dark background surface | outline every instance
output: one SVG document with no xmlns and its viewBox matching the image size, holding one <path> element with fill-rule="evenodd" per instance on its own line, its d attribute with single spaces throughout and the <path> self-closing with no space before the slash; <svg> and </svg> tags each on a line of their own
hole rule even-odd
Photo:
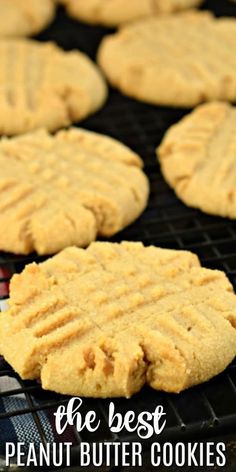
<svg viewBox="0 0 236 472">
<path fill-rule="evenodd" d="M 129 240 L 140 240 L 145 243 L 169 248 L 190 250 L 198 254 L 203 264 L 208 268 L 225 270 L 236 289 L 236 222 L 221 218 L 211 217 L 183 205 L 169 188 L 161 176 L 155 155 L 155 148 L 161 141 L 168 127 L 179 120 L 189 110 L 171 109 L 143 104 L 122 96 L 116 91 L 110 90 L 109 100 L 101 111 L 78 125 L 86 128 L 112 136 L 127 144 L 143 158 L 146 172 L 151 184 L 151 195 L 148 207 L 139 220 L 124 231 L 113 238 L 114 241 Z M 176 441 L 205 440 L 213 437 L 218 441 L 225 440 L 228 446 L 228 461 L 227 468 L 221 469 L 230 472 L 236 472 L 236 363 L 233 363 L 225 372 L 210 382 L 185 392 L 177 396 L 160 393 L 147 388 L 129 400 L 120 399 L 115 401 L 118 410 L 123 412 L 129 409 L 140 411 L 148 407 L 151 411 L 158 404 L 164 404 L 169 421 L 162 439 Z M 110 31 L 101 27 L 91 27 L 67 18 L 62 9 L 59 8 L 57 17 L 52 25 L 36 39 L 44 41 L 49 40 L 55 41 L 66 50 L 79 49 L 85 52 L 94 59 L 100 39 Z M 5 288 L 11 273 L 22 269 L 26 262 L 40 259 L 35 255 L 24 258 L 0 253 L 0 266 L 2 266 L 2 284 Z M 203 8 L 210 9 L 218 15 L 227 15 L 236 16 L 236 4 L 225 0 L 210 0 L 204 3 Z M 40 401 L 40 406 L 35 412 L 46 407 L 52 403 L 60 403 L 61 397 L 43 393 L 38 385 L 29 396 Z M 109 439 L 107 435 L 105 414 L 107 406 L 107 401 L 96 401 L 87 399 L 86 409 L 97 409 L 103 417 L 104 425 L 103 434 L 97 440 Z M 22 382 L 22 391 L 30 384 Z M 180 468 L 184 472 L 198 469 Z M 154 470 L 147 464 L 146 470 L 150 471 Z M 137 437 L 132 437 L 128 440 L 137 440 Z M 124 468 L 121 472 L 127 472 L 128 468 Z M 171 467 L 172 472 L 178 470 Z M 208 471 L 215 470 L 208 467 Z"/>
</svg>

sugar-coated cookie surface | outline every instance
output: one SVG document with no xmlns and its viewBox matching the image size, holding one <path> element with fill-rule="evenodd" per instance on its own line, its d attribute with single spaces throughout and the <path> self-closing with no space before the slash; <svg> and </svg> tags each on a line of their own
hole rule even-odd
<svg viewBox="0 0 236 472">
<path fill-rule="evenodd" d="M 116 26 L 145 17 L 166 14 L 198 6 L 202 3 L 203 0 L 129 0 L 128 2 L 125 0 L 59 0 L 59 2 L 65 6 L 68 13 L 73 17 L 92 24 L 102 24 L 108 26 Z"/>
<path fill-rule="evenodd" d="M 18 134 L 41 127 L 45 127 L 52 131 L 71 123 L 82 119 L 99 108 L 104 102 L 107 92 L 105 82 L 95 64 L 84 54 L 78 51 L 65 52 L 53 43 L 41 43 L 29 40 L 17 39 L 1 39 L 0 44 L 0 97 L 1 101 L 0 118 L 0 133 L 10 135 Z"/>
<path fill-rule="evenodd" d="M 125 27 L 116 33 L 104 38 L 98 51 L 98 62 L 112 85 L 131 97 L 154 104 L 171 106 L 192 107 L 202 102 L 217 100 L 236 101 L 236 19 L 230 18 L 215 19 L 210 12 L 191 11 L 185 13 L 159 18 L 154 18 L 136 22 Z"/>
<path fill-rule="evenodd" d="M 42 29 L 45 27 L 53 20 L 55 12 L 55 0 L 0 0 L 0 36 L 26 36 L 38 33 Z"/>
<path fill-rule="evenodd" d="M 19 137 L 0 141 L 0 223 L 4 229 L 0 235 L 0 250 L 23 254 L 28 254 L 34 250 L 41 254 L 52 254 L 70 245 L 86 246 L 98 236 L 111 236 L 135 220 L 142 212 L 146 206 L 149 192 L 148 180 L 141 169 L 142 161 L 134 152 L 114 139 L 84 130 L 73 128 L 67 131 L 62 131 L 53 136 L 42 130 L 33 132 Z"/>
<path fill-rule="evenodd" d="M 168 130 L 158 150 L 159 160 L 164 177 L 178 195 L 187 205 L 198 208 L 207 213 L 236 219 L 236 171 L 235 167 L 236 157 L 236 108 L 227 103 L 219 102 L 214 102 L 209 104 L 201 105 L 175 125 Z"/>
<path fill-rule="evenodd" d="M 196 255 L 189 252 L 161 249 L 151 246 L 146 248 L 140 243 L 125 242 L 121 244 L 97 242 L 91 244 L 87 250 L 70 247 L 43 263 L 28 265 L 21 274 L 13 277 L 10 288 L 10 310 L 0 314 L 0 352 L 23 379 L 40 379 L 43 388 L 65 394 L 96 397 L 131 396 L 147 383 L 154 388 L 171 392 L 177 392 L 205 381 L 222 371 L 233 359 L 236 353 L 236 297 L 229 281 L 223 272 L 202 268 Z"/>
</svg>

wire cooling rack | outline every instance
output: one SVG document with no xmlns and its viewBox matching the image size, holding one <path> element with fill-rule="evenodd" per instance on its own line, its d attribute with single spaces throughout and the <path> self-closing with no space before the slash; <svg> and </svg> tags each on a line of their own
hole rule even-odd
<svg viewBox="0 0 236 472">
<path fill-rule="evenodd" d="M 145 163 L 145 170 L 151 183 L 151 194 L 148 207 L 140 219 L 124 231 L 114 237 L 113 241 L 130 240 L 140 240 L 147 244 L 176 249 L 183 249 L 195 252 L 200 258 L 204 266 L 225 271 L 236 289 L 236 222 L 225 219 L 208 216 L 196 210 L 187 207 L 181 203 L 163 180 L 155 156 L 155 148 L 160 143 L 167 128 L 181 118 L 188 111 L 147 105 L 122 96 L 117 92 L 111 89 L 109 99 L 106 105 L 100 112 L 83 122 L 81 126 L 98 132 L 105 133 L 122 141 L 141 155 Z M 162 404 L 167 415 L 167 424 L 161 440 L 201 439 L 205 437 L 216 436 L 236 431 L 236 361 L 226 371 L 211 381 L 177 395 L 165 394 L 146 388 L 129 400 L 121 399 L 115 400 L 116 409 L 123 413 L 131 409 L 137 413 L 148 409 L 152 412 L 157 404 Z M 16 405 L 0 414 L 0 438 L 2 425 L 9 419 L 29 418 L 37 432 L 39 440 L 44 444 L 48 439 L 43 420 L 43 414 L 53 414 L 58 405 L 67 402 L 68 398 L 44 391 L 34 382 L 23 382 L 2 359 L 0 363 L 0 402 L 15 398 L 20 398 Z M 99 42 L 107 30 L 99 27 L 92 27 L 78 23 L 68 18 L 59 10 L 56 20 L 48 30 L 38 37 L 39 41 L 53 40 L 66 49 L 79 48 L 94 58 Z M 80 441 L 105 441 L 109 440 L 132 441 L 138 440 L 137 436 L 123 433 L 114 437 L 110 433 L 107 423 L 108 400 L 98 400 L 86 399 L 84 403 L 84 412 L 90 409 L 95 409 L 101 421 L 99 434 L 92 436 L 84 431 L 82 435 L 77 434 L 74 427 L 71 433 L 73 437 L 73 462 L 76 463 Z M 4 300 L 8 295 L 8 284 L 13 273 L 21 271 L 27 262 L 43 260 L 34 254 L 24 257 L 0 253 L 0 299 Z M 204 8 L 209 8 L 219 15 L 227 15 L 236 16 L 236 6 L 232 2 L 212 0 L 204 3 Z M 1 388 L 7 378 L 9 387 Z M 227 470 L 236 471 L 232 462 L 232 468 Z M 148 441 L 144 444 L 148 449 Z"/>
</svg>

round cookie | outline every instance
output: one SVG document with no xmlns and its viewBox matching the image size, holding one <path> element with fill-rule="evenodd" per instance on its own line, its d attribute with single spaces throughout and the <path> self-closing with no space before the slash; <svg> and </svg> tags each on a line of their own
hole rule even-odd
<svg viewBox="0 0 236 472">
<path fill-rule="evenodd" d="M 60 0 L 58 1 L 65 6 L 68 13 L 74 18 L 93 24 L 101 24 L 107 26 L 116 26 L 145 17 L 159 15 L 168 14 L 197 6 L 201 4 L 203 0 L 129 0 L 128 2 L 124 0 Z"/>
<path fill-rule="evenodd" d="M 190 206 L 198 208 L 207 213 L 236 219 L 236 175 L 235 171 L 236 153 L 236 108 L 226 103 L 217 102 L 199 106 L 190 114 L 185 117 L 177 124 L 170 128 L 158 150 L 159 160 L 163 174 L 169 185 L 173 188 L 180 199 Z"/>
<path fill-rule="evenodd" d="M 39 33 L 44 28 L 53 20 L 55 12 L 55 4 L 54 0 L 0 0 L 0 36 L 26 36 Z"/>
<path fill-rule="evenodd" d="M 192 11 L 162 18 L 154 18 L 141 21 L 128 25 L 115 34 L 104 37 L 98 52 L 98 62 L 112 85 L 125 94 L 137 99 L 154 104 L 161 105 L 185 107 L 192 107 L 204 101 L 221 100 L 236 101 L 236 19 L 215 19 L 209 12 L 202 12 Z"/>
<path fill-rule="evenodd" d="M 2 39 L 0 43 L 0 98 L 1 102 L 0 117 L 0 133 L 10 135 L 20 134 L 41 127 L 45 127 L 51 131 L 80 120 L 101 107 L 107 95 L 107 90 L 104 80 L 95 64 L 85 55 L 79 51 L 65 52 L 52 43 L 39 43 L 30 40 Z"/>
<path fill-rule="evenodd" d="M 0 250 L 21 254 L 27 254 L 35 250 L 40 254 L 52 254 L 70 245 L 86 246 L 98 236 L 109 237 L 134 221 L 143 211 L 147 203 L 149 188 L 147 178 L 141 169 L 142 161 L 137 155 L 124 145 L 108 137 L 80 129 L 71 129 L 52 136 L 42 129 L 20 137 L 0 140 L 0 223 L 4 229 L 0 236 Z"/>
<path fill-rule="evenodd" d="M 161 249 L 151 246 L 146 248 L 140 243 L 127 243 L 118 244 L 95 242 L 86 250 L 75 248 L 68 248 L 46 262 L 28 265 L 21 274 L 13 277 L 10 288 L 10 309 L 5 313 L 0 314 L 0 352 L 23 379 L 40 379 L 43 388 L 70 395 L 101 397 L 122 396 L 129 397 L 136 392 L 146 383 L 155 389 L 178 393 L 187 388 L 205 381 L 224 370 L 236 355 L 236 297 L 229 281 L 223 272 L 203 268 L 195 255 L 189 252 Z"/>
</svg>

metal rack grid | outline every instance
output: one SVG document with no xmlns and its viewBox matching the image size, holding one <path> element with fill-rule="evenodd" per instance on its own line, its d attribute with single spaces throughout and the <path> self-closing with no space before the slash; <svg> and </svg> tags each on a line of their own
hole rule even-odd
<svg viewBox="0 0 236 472">
<path fill-rule="evenodd" d="M 160 143 L 164 133 L 168 127 L 179 120 L 187 111 L 157 107 L 136 102 L 111 89 L 109 100 L 104 108 L 98 113 L 85 121 L 82 126 L 95 131 L 105 133 L 118 139 L 127 144 L 141 155 L 145 163 L 145 169 L 151 184 L 151 194 L 148 208 L 138 221 L 124 231 L 114 237 L 113 241 L 130 240 L 140 240 L 147 244 L 152 244 L 162 247 L 191 250 L 199 256 L 204 266 L 225 271 L 236 289 L 236 222 L 206 215 L 196 210 L 188 208 L 179 201 L 164 181 L 160 173 L 155 156 L 155 148 Z M 133 408 L 137 413 L 148 407 L 152 412 L 157 404 L 163 404 L 168 420 L 162 439 L 180 440 L 220 434 L 236 430 L 236 361 L 225 372 L 209 382 L 177 395 L 165 394 L 146 388 L 129 400 L 121 399 L 114 400 L 117 410 L 123 412 Z M 64 397 L 43 391 L 36 382 L 23 382 L 2 359 L 0 365 L 0 387 L 2 377 L 15 378 L 19 386 L 0 393 L 0 399 L 22 394 L 25 400 L 25 407 L 0 414 L 0 422 L 9 417 L 22 417 L 27 414 L 31 416 L 41 440 L 44 444 L 47 440 L 40 413 L 49 411 L 53 412 L 58 405 L 69 400 Z M 80 24 L 68 18 L 59 10 L 57 18 L 53 25 L 38 38 L 42 40 L 56 40 L 64 49 L 79 48 L 94 58 L 98 43 L 107 30 Z M 8 294 L 8 282 L 13 273 L 21 271 L 26 263 L 36 260 L 43 260 L 34 254 L 24 257 L 0 253 L 0 298 L 5 299 Z M 98 400 L 86 399 L 84 403 L 84 411 L 95 408 L 101 420 L 101 427 L 97 436 L 89 437 L 93 442 L 109 440 L 132 441 L 138 440 L 134 435 L 122 434 L 112 438 L 107 423 L 108 400 Z M 205 2 L 204 7 L 212 9 L 215 13 L 236 16 L 236 5 L 228 1 L 212 1 Z M 81 440 L 88 440 L 88 434 L 79 435 L 74 431 L 74 444 L 73 449 L 75 463 Z"/>
</svg>

